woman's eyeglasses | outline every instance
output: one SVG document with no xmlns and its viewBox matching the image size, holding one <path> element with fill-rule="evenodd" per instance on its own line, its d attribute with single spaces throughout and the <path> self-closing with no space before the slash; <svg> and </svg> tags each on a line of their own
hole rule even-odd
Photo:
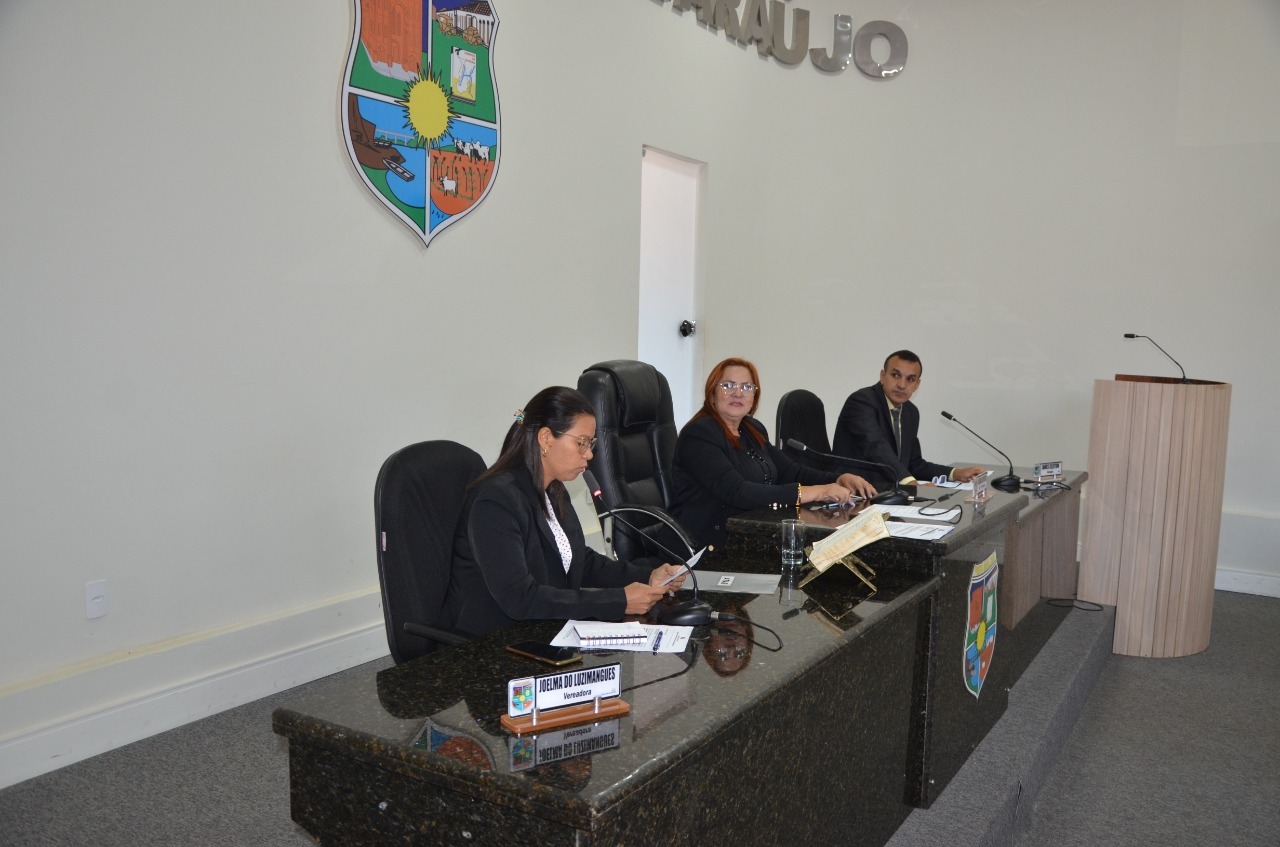
<svg viewBox="0 0 1280 847">
<path fill-rule="evenodd" d="M 749 394 L 753 393 L 758 389 L 757 385 L 751 382 L 738 383 L 731 381 L 718 382 L 718 387 L 723 393 L 730 394 L 740 389 L 744 393 Z"/>
<path fill-rule="evenodd" d="M 598 439 L 594 437 L 588 437 L 584 435 L 572 435 L 566 432 L 558 433 L 573 439 L 577 442 L 579 452 L 584 455 L 589 452 L 594 450 Z"/>
</svg>

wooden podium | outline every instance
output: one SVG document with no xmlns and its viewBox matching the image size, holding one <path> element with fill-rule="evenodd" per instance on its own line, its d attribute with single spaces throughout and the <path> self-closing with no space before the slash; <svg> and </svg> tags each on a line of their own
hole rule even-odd
<svg viewBox="0 0 1280 847">
<path fill-rule="evenodd" d="M 1147 657 L 1185 656 L 1203 651 L 1209 645 L 1214 585 L 1220 531 L 1231 386 L 1226 383 L 1118 374 L 1114 380 L 1095 380 L 1088 464 L 1089 486 L 1085 509 L 1085 536 L 1080 565 L 1078 598 L 1117 607 L 1113 653 Z"/>
</svg>

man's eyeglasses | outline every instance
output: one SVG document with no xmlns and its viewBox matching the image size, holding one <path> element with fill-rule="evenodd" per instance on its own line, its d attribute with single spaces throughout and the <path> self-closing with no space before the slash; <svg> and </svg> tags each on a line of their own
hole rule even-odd
<svg viewBox="0 0 1280 847">
<path fill-rule="evenodd" d="M 584 435 L 572 435 L 566 432 L 558 433 L 573 439 L 577 442 L 579 452 L 584 455 L 588 452 L 593 451 L 598 439 L 594 437 L 588 437 Z"/>
<path fill-rule="evenodd" d="M 738 383 L 731 381 L 718 382 L 718 388 L 724 393 L 729 394 L 741 389 L 744 393 L 749 394 L 753 393 L 758 389 L 757 385 L 751 382 Z"/>
</svg>

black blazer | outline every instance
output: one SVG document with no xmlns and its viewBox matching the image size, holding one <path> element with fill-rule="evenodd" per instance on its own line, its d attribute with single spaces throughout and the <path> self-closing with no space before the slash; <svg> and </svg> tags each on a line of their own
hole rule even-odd
<svg viewBox="0 0 1280 847">
<path fill-rule="evenodd" d="M 876 384 L 851 393 L 838 418 L 833 445 L 833 454 L 886 464 L 893 468 L 896 475 L 892 480 L 886 479 L 884 473 L 870 469 L 856 471 L 882 490 L 909 475 L 926 482 L 939 475 L 950 475 L 952 467 L 929 462 L 922 458 L 918 434 L 920 415 L 918 408 L 910 400 L 902 406 L 901 420 L 902 442 L 900 450 L 896 447 L 888 401 L 880 384 Z"/>
<path fill-rule="evenodd" d="M 479 636 L 526 619 L 590 619 L 621 620 L 626 608 L 624 586 L 633 582 L 647 583 L 652 570 L 611 559 L 586 547 L 582 528 L 573 507 L 555 514 L 572 548 L 572 561 L 566 574 L 555 539 L 542 507 L 542 495 L 525 472 L 507 472 L 485 480 L 470 490 L 455 536 L 451 577 L 446 606 L 455 628 Z"/>
<path fill-rule="evenodd" d="M 742 420 L 739 449 L 732 447 L 717 418 L 705 416 L 690 421 L 681 431 L 677 441 L 673 466 L 674 500 L 672 511 L 675 517 L 700 544 L 722 545 L 727 537 L 726 520 L 733 515 L 774 505 L 794 507 L 797 501 L 797 484 L 814 485 L 834 482 L 837 474 L 799 465 L 771 444 L 765 426 L 750 416 Z M 763 435 L 765 445 L 759 445 L 745 432 L 749 426 Z"/>
</svg>

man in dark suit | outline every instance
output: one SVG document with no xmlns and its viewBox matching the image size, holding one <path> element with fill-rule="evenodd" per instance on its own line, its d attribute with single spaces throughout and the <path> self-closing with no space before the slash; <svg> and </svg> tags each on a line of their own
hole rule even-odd
<svg viewBox="0 0 1280 847">
<path fill-rule="evenodd" d="M 899 350 L 886 359 L 877 384 L 858 390 L 849 396 L 839 416 L 834 437 L 833 451 L 840 455 L 886 465 L 893 469 L 896 481 L 905 484 L 914 484 L 918 481 L 929 482 L 942 475 L 953 481 L 967 482 L 986 469 L 976 466 L 955 468 L 926 461 L 922 456 L 918 436 L 920 413 L 911 398 L 920 385 L 922 366 L 919 356 L 908 350 Z M 886 478 L 884 473 L 869 470 L 864 474 L 880 489 L 891 488 L 894 481 Z"/>
</svg>

